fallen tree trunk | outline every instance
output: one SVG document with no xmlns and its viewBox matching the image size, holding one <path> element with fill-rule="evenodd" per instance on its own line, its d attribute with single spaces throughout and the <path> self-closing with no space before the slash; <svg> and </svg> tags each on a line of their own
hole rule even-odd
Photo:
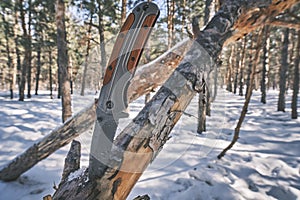
<svg viewBox="0 0 300 200">
<path fill-rule="evenodd" d="M 116 147 L 113 151 L 109 166 L 102 177 L 95 180 L 87 180 L 88 169 L 82 175 L 63 184 L 54 194 L 53 199 L 84 199 L 88 200 L 95 199 L 125 199 L 143 172 L 149 164 L 156 156 L 163 147 L 169 137 L 168 135 L 197 91 L 201 91 L 202 83 L 202 79 L 207 78 L 207 73 L 214 64 L 214 59 L 217 58 L 225 42 L 231 37 L 235 31 L 234 25 L 241 16 L 249 16 L 250 29 L 252 29 L 252 14 L 255 14 L 255 19 L 259 15 L 266 19 L 275 15 L 299 2 L 295 0 L 283 1 L 255 1 L 225 0 L 220 10 L 209 23 L 196 40 L 191 49 L 176 70 L 151 100 L 138 115 L 120 134 L 117 138 L 114 143 Z M 259 20 L 255 25 L 260 26 L 265 22 Z M 196 45 L 200 43 L 202 47 Z"/>
<path fill-rule="evenodd" d="M 52 131 L 40 141 L 28 148 L 25 152 L 18 156 L 0 170 L 0 180 L 7 181 L 12 181 L 17 179 L 22 174 L 34 166 L 40 161 L 46 158 L 54 152 L 69 143 L 75 138 L 93 127 L 96 117 L 95 105 L 91 104 L 74 116 L 61 126 Z M 186 50 L 190 40 L 185 40 L 168 51 L 153 61 L 139 68 L 136 73 L 136 78 L 134 78 L 129 88 L 128 95 L 129 103 L 146 93 L 151 91 L 164 82 L 173 71 L 182 59 L 182 55 Z M 157 66 L 161 69 L 167 69 L 167 70 L 164 76 L 157 75 Z M 146 76 L 147 72 L 153 75 L 151 76 Z M 143 83 L 147 81 L 147 84 Z"/>
</svg>

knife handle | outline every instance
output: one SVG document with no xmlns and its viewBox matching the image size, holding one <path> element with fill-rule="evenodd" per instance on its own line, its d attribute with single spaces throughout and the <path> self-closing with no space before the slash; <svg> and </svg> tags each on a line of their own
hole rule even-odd
<svg viewBox="0 0 300 200">
<path fill-rule="evenodd" d="M 139 33 L 134 45 L 133 50 L 130 55 L 127 65 L 127 69 L 133 74 L 137 66 L 145 45 L 146 41 L 147 41 L 150 34 L 151 30 L 155 23 L 158 16 L 153 14 L 146 17 L 139 31 Z"/>
<path fill-rule="evenodd" d="M 111 81 L 111 80 L 117 64 L 118 58 L 120 55 L 120 53 L 122 46 L 121 44 L 123 44 L 127 34 L 134 22 L 135 18 L 134 14 L 132 12 L 127 18 L 122 27 L 119 34 L 118 35 L 115 43 L 113 49 L 112 54 L 111 54 L 108 66 L 106 70 L 103 82 L 103 85 L 105 85 Z"/>
</svg>

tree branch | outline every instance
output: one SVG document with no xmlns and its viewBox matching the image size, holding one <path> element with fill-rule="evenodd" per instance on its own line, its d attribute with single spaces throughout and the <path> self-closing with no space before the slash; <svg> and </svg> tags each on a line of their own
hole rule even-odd
<svg viewBox="0 0 300 200">
<path fill-rule="evenodd" d="M 265 23 L 272 26 L 277 26 L 287 28 L 298 30 L 300 30 L 300 23 L 298 22 L 292 21 L 288 21 L 275 19 L 267 22 Z"/>
<path fill-rule="evenodd" d="M 219 160 L 220 159 L 224 156 L 225 156 L 226 152 L 232 148 L 239 138 L 239 135 L 242 124 L 246 116 L 246 115 L 252 94 L 253 89 L 254 85 L 254 81 L 256 72 L 256 69 L 258 64 L 260 52 L 262 48 L 263 45 L 265 45 L 266 39 L 264 36 L 266 31 L 265 28 L 261 30 L 260 31 L 258 38 L 256 50 L 255 54 L 251 71 L 253 71 L 251 73 L 249 87 L 247 88 L 246 99 L 238 122 L 234 132 L 234 136 L 231 143 L 217 156 Z"/>
</svg>

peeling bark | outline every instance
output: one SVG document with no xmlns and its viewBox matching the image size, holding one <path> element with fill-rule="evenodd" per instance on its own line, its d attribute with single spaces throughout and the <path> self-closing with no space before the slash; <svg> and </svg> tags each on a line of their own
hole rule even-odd
<svg viewBox="0 0 300 200">
<path fill-rule="evenodd" d="M 294 64 L 294 74 L 293 91 L 291 107 L 292 109 L 291 118 L 293 119 L 297 119 L 298 117 L 297 107 L 297 103 L 299 91 L 299 72 L 300 54 L 300 29 L 297 34 L 298 37 L 296 51 L 296 58 Z"/>
<path fill-rule="evenodd" d="M 280 75 L 280 81 L 279 85 L 280 89 L 279 94 L 277 107 L 277 111 L 281 111 L 285 112 L 285 104 L 286 86 L 287 75 L 288 67 L 288 54 L 289 36 L 289 29 L 285 29 L 284 32 L 282 47 L 281 58 L 281 63 L 279 77 Z"/>
</svg>

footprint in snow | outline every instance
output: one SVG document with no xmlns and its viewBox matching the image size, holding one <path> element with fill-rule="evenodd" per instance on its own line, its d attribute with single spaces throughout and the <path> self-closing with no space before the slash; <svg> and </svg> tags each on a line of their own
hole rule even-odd
<svg viewBox="0 0 300 200">
<path fill-rule="evenodd" d="M 288 200 L 296 200 L 297 198 L 297 196 L 289 190 L 287 190 L 281 187 L 276 186 L 272 186 L 270 190 L 266 192 L 266 194 L 273 197 L 277 199 Z"/>
</svg>

